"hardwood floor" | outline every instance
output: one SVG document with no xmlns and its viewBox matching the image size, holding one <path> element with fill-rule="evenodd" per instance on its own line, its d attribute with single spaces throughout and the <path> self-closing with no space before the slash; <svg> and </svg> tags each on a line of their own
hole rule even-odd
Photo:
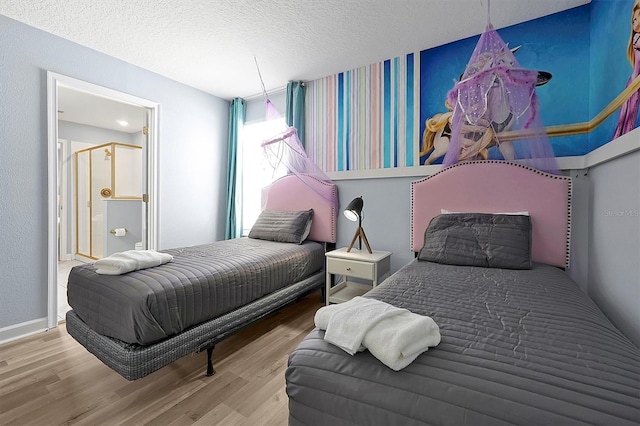
<svg viewBox="0 0 640 426">
<path fill-rule="evenodd" d="M 289 354 L 313 327 L 313 315 L 322 305 L 319 290 L 246 328 L 216 346 L 213 358 L 216 375 L 206 378 L 206 353 L 189 355 L 141 379 L 130 382 L 106 366 L 67 334 L 64 324 L 55 329 L 0 346 L 0 425 L 53 425 L 70 424 L 93 425 L 138 424 L 162 425 L 286 425 L 288 420 L 288 400 L 285 390 L 284 374 Z"/>
</svg>

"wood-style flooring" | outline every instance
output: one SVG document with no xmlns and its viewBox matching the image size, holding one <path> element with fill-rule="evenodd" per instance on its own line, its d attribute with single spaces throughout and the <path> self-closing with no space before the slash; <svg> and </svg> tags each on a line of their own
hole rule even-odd
<svg viewBox="0 0 640 426">
<path fill-rule="evenodd" d="M 141 379 L 130 382 L 106 366 L 67 334 L 64 323 L 55 329 L 0 346 L 0 425 L 60 425 L 65 424 L 98 425 L 140 424 L 161 425 L 286 425 L 288 421 L 288 400 L 285 390 L 284 374 L 289 354 L 312 328 L 315 311 L 322 306 L 320 292 L 317 291 L 246 328 L 217 345 L 213 353 L 216 375 L 206 378 L 206 352 L 187 356 Z"/>
</svg>

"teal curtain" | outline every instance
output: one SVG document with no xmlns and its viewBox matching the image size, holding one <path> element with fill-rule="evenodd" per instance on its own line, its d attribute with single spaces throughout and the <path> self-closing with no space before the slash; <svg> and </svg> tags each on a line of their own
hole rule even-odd
<svg viewBox="0 0 640 426">
<path fill-rule="evenodd" d="M 239 177 L 241 180 L 241 171 L 238 170 L 238 159 L 241 154 L 241 150 L 239 144 L 240 135 L 244 124 L 246 107 L 244 99 L 240 98 L 234 98 L 230 104 L 229 121 L 229 136 L 228 151 L 227 174 L 226 222 L 225 239 L 239 238 L 242 232 L 241 213 L 242 213 L 241 202 L 242 198 L 241 189 L 241 184 L 239 184 Z"/>
<path fill-rule="evenodd" d="M 291 81 L 287 84 L 286 93 L 286 99 L 285 116 L 287 125 L 295 127 L 297 130 L 298 137 L 303 147 L 305 146 L 305 99 L 306 87 L 305 83 L 300 81 L 296 82 Z"/>
</svg>

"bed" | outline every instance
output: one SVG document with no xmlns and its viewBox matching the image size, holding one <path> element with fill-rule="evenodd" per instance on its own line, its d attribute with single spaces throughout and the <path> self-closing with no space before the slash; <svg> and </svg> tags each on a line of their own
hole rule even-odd
<svg viewBox="0 0 640 426">
<path fill-rule="evenodd" d="M 290 424 L 374 425 L 441 424 L 465 425 L 526 424 L 568 424 L 637 425 L 640 421 L 640 351 L 612 325 L 598 308 L 568 276 L 571 214 L 571 178 L 551 175 L 518 164 L 495 161 L 459 163 L 411 185 L 411 248 L 418 256 L 364 296 L 431 317 L 440 327 L 441 341 L 398 372 L 386 367 L 367 350 L 352 356 L 323 340 L 324 331 L 316 328 L 302 341 L 290 356 L 286 376 Z M 429 250 L 439 220 L 453 221 L 442 210 L 453 212 L 453 218 L 471 214 L 489 220 L 511 213 L 530 224 L 530 268 L 520 268 L 451 264 L 437 257 L 444 251 Z"/>
<path fill-rule="evenodd" d="M 168 263 L 119 275 L 97 274 L 95 264 L 86 264 L 72 268 L 68 282 L 68 298 L 71 309 L 66 316 L 66 326 L 70 335 L 103 362 L 128 380 L 137 380 L 188 354 L 207 350 L 207 375 L 214 374 L 212 355 L 215 344 L 247 325 L 279 309 L 324 284 L 324 252 L 336 242 L 336 205 L 313 189 L 313 185 L 320 185 L 337 199 L 337 189 L 335 185 L 308 177 L 304 182 L 294 175 L 288 175 L 278 180 L 263 190 L 263 211 L 247 237 L 202 245 L 165 250 L 173 259 Z"/>
</svg>

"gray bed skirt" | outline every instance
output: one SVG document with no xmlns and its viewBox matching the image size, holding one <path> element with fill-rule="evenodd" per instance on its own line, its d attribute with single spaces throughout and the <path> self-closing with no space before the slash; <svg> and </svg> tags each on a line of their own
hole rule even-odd
<svg viewBox="0 0 640 426">
<path fill-rule="evenodd" d="M 132 344 L 98 334 L 86 325 L 73 310 L 66 313 L 66 325 L 68 333 L 101 361 L 128 380 L 137 380 L 189 354 L 205 350 L 253 322 L 270 314 L 314 289 L 323 286 L 325 282 L 325 272 L 323 270 L 300 282 L 284 288 L 229 313 L 191 328 L 177 335 L 147 346 Z"/>
</svg>

